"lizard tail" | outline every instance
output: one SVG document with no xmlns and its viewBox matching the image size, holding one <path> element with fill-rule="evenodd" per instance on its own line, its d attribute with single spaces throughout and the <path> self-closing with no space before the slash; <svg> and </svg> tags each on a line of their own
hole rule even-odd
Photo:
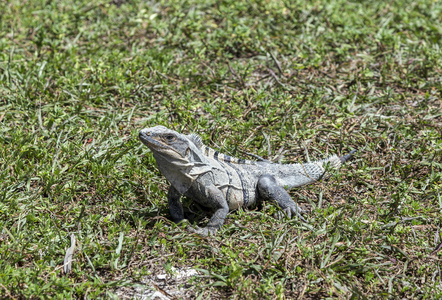
<svg viewBox="0 0 442 300">
<path fill-rule="evenodd" d="M 328 158 L 314 162 L 303 163 L 282 165 L 278 165 L 277 170 L 272 169 L 275 173 L 268 173 L 276 178 L 278 185 L 288 189 L 316 182 L 322 178 L 327 172 L 326 168 L 333 169 L 338 169 L 341 165 L 352 157 L 356 150 L 352 150 L 349 154 L 341 157 L 334 155 Z"/>
<path fill-rule="evenodd" d="M 351 151 L 350 150 L 349 154 L 345 155 L 341 157 L 340 156 L 341 163 L 344 163 L 350 159 L 357 150 L 356 149 Z"/>
</svg>

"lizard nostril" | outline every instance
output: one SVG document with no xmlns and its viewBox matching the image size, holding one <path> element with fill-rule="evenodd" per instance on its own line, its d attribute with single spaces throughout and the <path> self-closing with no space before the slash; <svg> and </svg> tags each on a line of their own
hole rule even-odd
<svg viewBox="0 0 442 300">
<path fill-rule="evenodd" d="M 146 131 L 142 130 L 139 132 L 140 139 L 142 136 L 151 136 L 151 132 L 150 131 Z"/>
</svg>

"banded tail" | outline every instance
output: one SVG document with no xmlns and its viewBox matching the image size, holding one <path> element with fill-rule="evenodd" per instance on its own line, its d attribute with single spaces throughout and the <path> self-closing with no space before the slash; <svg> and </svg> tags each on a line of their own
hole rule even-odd
<svg viewBox="0 0 442 300">
<path fill-rule="evenodd" d="M 341 157 L 334 155 L 328 158 L 321 160 L 313 162 L 302 163 L 283 165 L 279 165 L 278 169 L 272 175 L 274 175 L 279 185 L 289 189 L 295 187 L 303 186 L 304 185 L 313 183 L 321 179 L 328 171 L 325 169 L 328 167 L 332 169 L 339 169 L 342 164 L 349 160 L 352 156 L 357 150 L 353 150 L 348 154 Z"/>
<path fill-rule="evenodd" d="M 351 151 L 350 150 L 349 154 L 345 155 L 341 157 L 340 158 L 342 164 L 349 160 L 350 159 L 351 159 L 354 153 L 358 151 L 355 149 Z"/>
</svg>

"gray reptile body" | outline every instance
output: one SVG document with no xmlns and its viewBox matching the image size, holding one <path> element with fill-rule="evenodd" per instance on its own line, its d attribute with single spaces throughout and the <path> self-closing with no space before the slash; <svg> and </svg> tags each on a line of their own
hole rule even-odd
<svg viewBox="0 0 442 300">
<path fill-rule="evenodd" d="M 184 219 L 183 209 L 179 198 L 183 195 L 215 211 L 206 228 L 193 229 L 192 231 L 205 235 L 216 232 L 223 224 L 229 210 L 255 205 L 259 200 L 274 200 L 290 218 L 294 214 L 305 221 L 301 214 L 301 210 L 285 190 L 315 182 L 323 176 L 327 166 L 336 169 L 343 163 L 350 158 L 353 151 L 348 155 L 341 157 L 335 155 L 327 159 L 300 164 L 277 164 L 266 161 L 253 161 L 238 159 L 218 152 L 204 145 L 199 136 L 194 134 L 188 135 L 178 133 L 163 126 L 157 126 L 141 130 L 139 136 L 140 140 L 151 149 L 160 171 L 168 180 L 171 184 L 168 194 L 169 209 L 173 220 L 178 223 Z"/>
</svg>

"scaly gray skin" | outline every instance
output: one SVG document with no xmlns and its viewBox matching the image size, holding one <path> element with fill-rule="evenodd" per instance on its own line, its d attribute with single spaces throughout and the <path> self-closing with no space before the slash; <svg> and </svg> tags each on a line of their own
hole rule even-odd
<svg viewBox="0 0 442 300">
<path fill-rule="evenodd" d="M 335 155 L 327 159 L 300 164 L 290 164 L 284 165 L 272 163 L 265 160 L 256 162 L 247 160 L 239 159 L 222 154 L 204 145 L 200 137 L 195 134 L 187 135 L 178 133 L 163 126 L 142 129 L 139 134 L 140 140 L 151 149 L 160 171 L 168 180 L 171 184 L 168 193 L 168 200 L 170 213 L 174 222 L 179 222 L 185 219 L 180 199 L 183 194 L 204 206 L 211 208 L 215 211 L 206 228 L 191 229 L 191 231 L 204 235 L 213 234 L 222 226 L 228 212 L 242 206 L 247 207 L 254 205 L 260 200 L 275 200 L 289 218 L 294 215 L 305 221 L 301 215 L 302 211 L 285 190 L 315 182 L 323 176 L 327 166 L 336 169 L 349 159 L 356 150 L 351 151 L 350 154 L 340 157 Z"/>
</svg>

